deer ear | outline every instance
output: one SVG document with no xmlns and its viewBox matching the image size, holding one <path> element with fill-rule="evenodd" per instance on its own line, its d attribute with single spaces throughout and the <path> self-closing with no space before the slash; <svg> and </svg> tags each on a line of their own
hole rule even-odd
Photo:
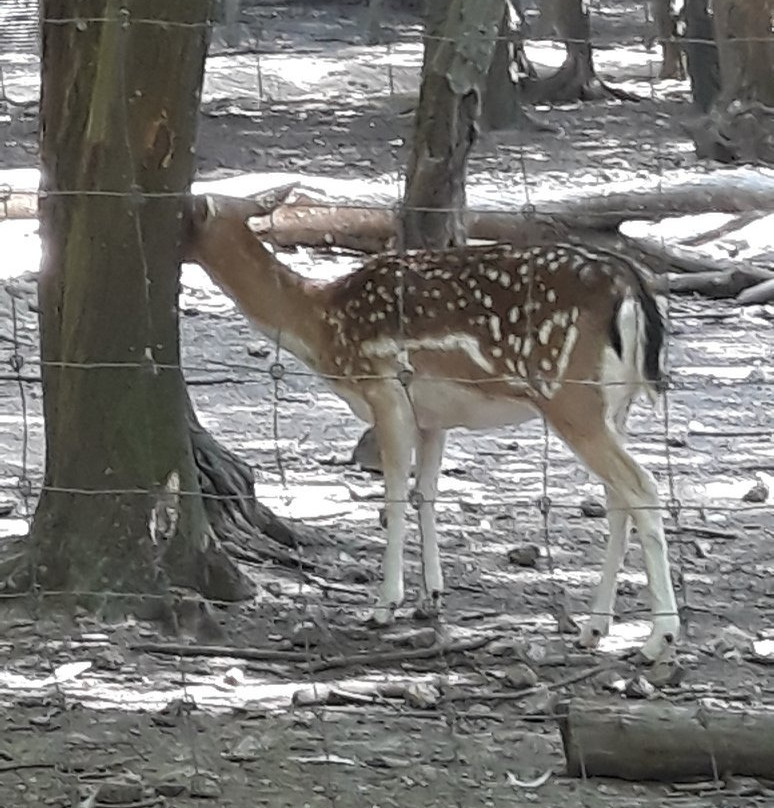
<svg viewBox="0 0 774 808">
<path fill-rule="evenodd" d="M 263 216 L 270 215 L 273 211 L 284 203 L 296 187 L 296 183 L 291 183 L 286 185 L 273 188 L 252 197 L 252 201 L 255 207 L 255 212 L 250 214 L 253 216 Z"/>
<path fill-rule="evenodd" d="M 190 225 L 195 228 L 200 227 L 206 222 L 217 215 L 218 207 L 213 197 L 206 195 L 192 195 L 188 197 L 184 206 L 184 214 Z"/>
</svg>

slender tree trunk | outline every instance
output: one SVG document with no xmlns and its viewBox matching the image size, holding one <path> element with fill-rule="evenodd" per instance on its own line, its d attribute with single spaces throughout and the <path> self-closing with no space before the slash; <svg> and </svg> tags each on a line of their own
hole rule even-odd
<svg viewBox="0 0 774 808">
<path fill-rule="evenodd" d="M 186 419 L 187 394 L 180 364 L 177 311 L 178 247 L 182 195 L 187 192 L 193 169 L 193 149 L 208 30 L 209 0 L 136 0 L 128 5 L 117 0 L 44 0 L 41 121 L 41 232 L 45 248 L 39 284 L 41 348 L 46 439 L 45 486 L 33 521 L 31 546 L 37 581 L 42 587 L 81 592 L 165 593 L 170 584 L 191 587 L 207 596 L 225 599 L 243 598 L 252 588 L 214 540 L 199 489 L 193 449 Z"/>
<path fill-rule="evenodd" d="M 419 103 L 417 108 L 413 149 L 408 168 L 408 176 L 398 230 L 398 242 L 403 249 L 444 248 L 465 243 L 466 172 L 469 153 L 477 137 L 484 93 L 495 49 L 498 28 L 505 8 L 504 0 L 428 0 L 426 34 Z M 366 469 L 381 471 L 381 459 L 372 428 L 363 433 L 353 453 L 353 460 Z"/>
<path fill-rule="evenodd" d="M 495 130 L 523 128 L 529 123 L 529 119 L 523 109 L 521 102 L 521 89 L 518 81 L 514 81 L 511 75 L 511 66 L 514 59 L 510 47 L 520 47 L 509 42 L 512 37 L 509 9 L 505 3 L 498 31 L 498 38 L 488 73 L 483 100 L 482 123 L 487 129 Z"/>
<path fill-rule="evenodd" d="M 709 11 L 709 0 L 686 0 L 684 12 L 685 16 L 685 37 L 683 45 L 686 58 L 687 71 L 690 79 L 694 104 L 703 113 L 709 112 L 716 100 L 720 89 L 718 53 L 714 37 L 713 21 Z"/>
<path fill-rule="evenodd" d="M 662 52 L 662 64 L 660 72 L 660 79 L 684 79 L 685 75 L 680 44 L 678 40 L 677 20 L 672 10 L 672 0 L 651 0 L 651 6 L 657 35 Z"/>
</svg>

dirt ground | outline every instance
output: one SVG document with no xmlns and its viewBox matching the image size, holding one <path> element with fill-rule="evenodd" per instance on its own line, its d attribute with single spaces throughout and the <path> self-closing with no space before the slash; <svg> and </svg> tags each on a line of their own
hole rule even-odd
<svg viewBox="0 0 774 808">
<path fill-rule="evenodd" d="M 342 403 L 289 356 L 281 358 L 290 373 L 275 387 L 267 372 L 275 354 L 198 271 L 184 274 L 182 334 L 186 372 L 203 424 L 255 468 L 257 493 L 268 506 L 311 527 L 300 554 L 317 566 L 313 577 L 264 563 L 245 563 L 262 587 L 254 603 L 212 606 L 211 618 L 177 638 L 138 621 L 106 626 L 83 614 L 68 622 L 46 613 L 35 597 L 13 602 L 0 614 L 0 805 L 5 806 L 353 806 L 507 806 L 771 805 L 770 784 L 745 778 L 686 786 L 566 777 L 559 733 L 552 717 L 559 697 L 596 694 L 620 700 L 615 687 L 635 672 L 621 655 L 643 638 L 648 626 L 641 558 L 636 542 L 620 581 L 616 629 L 597 654 L 580 653 L 556 622 L 565 612 L 582 616 L 601 565 L 606 523 L 582 514 L 581 503 L 601 496 L 601 488 L 553 437 L 546 444 L 541 425 L 452 438 L 443 468 L 439 510 L 440 538 L 449 591 L 441 624 L 412 620 L 409 601 L 394 628 L 375 633 L 361 623 L 385 539 L 378 520 L 381 481 L 344 463 L 362 429 Z M 701 698 L 750 710 L 774 700 L 774 677 L 765 654 L 774 638 L 774 523 L 770 505 L 742 500 L 758 480 L 774 485 L 773 309 L 683 298 L 672 300 L 669 360 L 674 387 L 660 413 L 639 405 L 630 418 L 632 448 L 657 477 L 662 497 L 680 504 L 667 526 L 686 635 L 680 653 L 685 679 L 653 696 L 683 703 Z M 367 48 L 358 42 L 362 22 L 355 7 L 321 11 L 278 4 L 259 7 L 244 34 L 260 32 L 262 52 L 210 57 L 198 150 L 202 180 L 270 170 L 398 182 L 411 130 L 410 102 L 421 58 L 416 22 L 406 18 L 388 27 L 389 45 Z M 683 83 L 655 81 L 658 54 L 644 50 L 641 4 L 603 4 L 596 16 L 599 73 L 643 97 L 641 103 L 600 102 L 536 110 L 536 115 L 561 127 L 561 135 L 485 134 L 471 159 L 470 186 L 547 193 L 576 184 L 642 177 L 696 164 L 679 123 L 690 115 Z M 23 278 L 0 289 L 0 510 L 0 538 L 24 532 L 44 468 L 34 286 Z M 0 168 L 36 167 L 34 115 L 12 106 L 0 118 Z M 282 255 L 301 272 L 331 277 L 356 265 L 354 256 L 298 250 Z M 2 63 L 9 95 L 20 101 L 36 92 L 34 62 L 6 55 Z M 217 646 L 191 656 L 138 650 L 143 643 Z M 416 599 L 419 564 L 414 530 L 408 547 L 409 599 Z M 509 562 L 510 550 L 532 544 L 541 551 L 533 568 Z M 533 53 L 547 67 L 561 59 L 557 48 L 544 46 Z M 9 363 L 16 351 L 25 359 L 21 385 Z M 546 493 L 553 503 L 545 523 L 535 501 Z M 0 223 L 0 245 L 6 240 L 19 223 Z M 28 500 L 18 489 L 21 476 L 33 482 Z M 444 652 L 427 650 L 441 636 Z"/>
</svg>

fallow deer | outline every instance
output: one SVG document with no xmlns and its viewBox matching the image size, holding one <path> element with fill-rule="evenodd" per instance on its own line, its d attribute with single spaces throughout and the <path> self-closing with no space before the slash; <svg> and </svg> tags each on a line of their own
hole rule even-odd
<svg viewBox="0 0 774 808">
<path fill-rule="evenodd" d="M 437 601 L 444 588 L 433 509 L 446 432 L 451 428 L 490 429 L 542 417 L 606 487 L 610 535 L 601 579 L 579 643 L 594 648 L 611 627 L 618 573 L 626 554 L 631 519 L 642 544 L 652 611 L 652 631 L 640 651 L 648 661 L 669 654 L 680 629 L 655 479 L 623 447 L 623 432 L 630 403 L 643 390 L 655 399 L 661 377 L 661 357 L 665 330 L 660 311 L 639 267 L 622 255 L 560 243 L 519 249 L 503 245 L 378 255 L 353 272 L 326 284 L 305 279 L 276 258 L 247 223 L 250 218 L 268 215 L 283 199 L 270 194 L 253 201 L 207 196 L 192 197 L 184 257 L 200 264 L 263 333 L 325 379 L 358 417 L 374 426 L 382 457 L 386 501 L 387 539 L 381 587 L 372 618 L 387 623 L 404 599 L 403 550 L 412 453 L 416 453 L 415 486 L 426 596 Z"/>
</svg>

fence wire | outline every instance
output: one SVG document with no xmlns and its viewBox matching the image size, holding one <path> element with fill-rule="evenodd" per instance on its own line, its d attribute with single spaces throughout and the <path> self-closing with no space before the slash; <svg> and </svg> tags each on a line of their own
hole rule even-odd
<svg viewBox="0 0 774 808">
<path fill-rule="evenodd" d="M 394 626 L 377 629 L 367 623 L 385 533 L 379 525 L 382 484 L 347 460 L 359 428 L 323 384 L 352 376 L 318 376 L 268 340 L 244 360 L 244 341 L 252 339 L 235 314 L 182 317 L 183 359 L 179 364 L 152 362 L 154 371 L 182 371 L 203 424 L 246 463 L 256 487 L 227 494 L 169 480 L 159 489 L 52 485 L 45 475 L 42 376 L 49 367 L 103 373 L 109 369 L 148 369 L 148 362 L 42 362 L 37 347 L 35 292 L 24 281 L 8 280 L 0 294 L 0 602 L 4 608 L 0 697 L 0 801 L 4 805 L 131 806 L 212 804 L 247 806 L 578 805 L 700 804 L 698 801 L 721 791 L 728 805 L 770 802 L 766 782 L 733 778 L 718 763 L 719 745 L 741 726 L 771 727 L 773 521 L 765 474 L 774 474 L 770 310 L 741 320 L 736 308 L 665 296 L 672 331 L 659 413 L 635 405 L 628 432 L 632 452 L 657 476 L 684 634 L 676 663 L 644 670 L 624 657 L 646 637 L 650 603 L 642 598 L 642 556 L 637 547 L 619 579 L 616 615 L 620 620 L 595 654 L 576 647 L 576 616 L 589 616 L 589 596 L 600 567 L 599 487 L 542 421 L 491 435 L 456 434 L 447 450 L 441 489 L 434 497 L 447 591 L 441 612 L 413 594 L 422 566 L 417 564 L 414 535 L 421 541 L 421 520 L 407 541 L 407 597 Z M 77 591 L 42 585 L 53 559 L 41 557 L 34 514 L 40 495 L 131 498 L 154 503 L 148 531 L 162 535 L 181 496 L 215 501 L 242 520 L 256 497 L 285 519 L 299 519 L 299 542 L 286 537 L 296 523 L 266 521 L 266 534 L 248 542 L 222 540 L 258 587 L 258 596 L 238 602 L 202 597 L 171 582 L 159 542 L 153 542 L 162 583 L 157 592 L 114 591 L 97 581 Z M 650 704 L 656 729 L 644 725 L 668 750 L 706 759 L 703 781 L 659 786 L 605 781 L 592 778 L 600 755 L 620 747 L 614 730 Z M 29 113 L 30 72 L 7 55 L 38 41 L 27 39 L 32 11 L 20 0 L 0 10 L 1 106 L 15 126 Z M 254 59 L 256 83 L 250 88 L 264 111 L 328 104 L 342 95 L 284 97 L 269 89 L 266 60 L 280 53 L 265 31 L 249 46 L 217 47 L 218 57 Z M 528 146 L 517 146 L 510 198 L 522 197 L 510 210 L 547 216 L 564 211 L 538 195 L 542 178 L 527 157 Z M 371 49 L 382 61 L 389 98 L 399 97 L 405 77 L 394 74 L 398 49 L 413 47 L 417 62 L 424 37 L 416 26 L 390 26 L 392 40 Z M 701 749 L 673 750 L 667 721 L 695 720 L 705 729 Z M 405 153 L 392 143 L 382 144 L 393 165 L 386 185 L 401 197 Z M 60 189 L 58 195 L 124 196 L 144 246 L 135 196 L 123 192 Z M 657 186 L 674 155 L 661 141 L 652 155 Z M 6 211 L 20 196 L 37 196 L 37 187 L 0 188 Z M 111 17 L 46 20 L 46 24 L 86 26 L 112 22 Z M 631 780 L 649 764 L 634 752 L 622 758 Z M 305 52 L 324 53 L 334 61 L 349 59 L 348 45 L 323 51 L 309 44 Z M 652 59 L 647 80 L 654 105 L 662 98 Z M 722 344 L 733 325 L 735 359 L 723 363 Z M 340 208 L 383 209 L 391 205 L 336 200 Z M 178 24 L 126 17 L 126 24 L 169 26 Z M 613 743 L 583 728 L 606 725 Z M 573 730 L 563 750 L 558 725 Z M 303 271 L 303 255 L 282 254 Z M 600 383 L 590 379 L 568 379 L 580 388 Z M 424 504 L 413 494 L 410 515 Z M 631 4 L 647 20 L 647 4 Z"/>
</svg>

